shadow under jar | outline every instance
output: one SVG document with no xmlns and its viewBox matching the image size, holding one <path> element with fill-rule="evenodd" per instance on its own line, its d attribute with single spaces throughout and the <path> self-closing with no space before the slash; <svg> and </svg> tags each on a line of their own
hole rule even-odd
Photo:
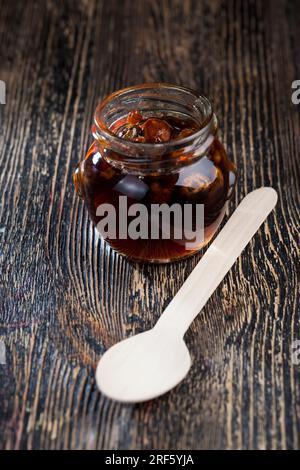
<svg viewBox="0 0 300 470">
<path fill-rule="evenodd" d="M 224 148 L 217 138 L 217 120 L 210 103 L 206 98 L 187 88 L 161 83 L 153 83 L 130 87 L 111 94 L 96 108 L 92 132 L 95 139 L 82 162 L 78 164 L 73 176 L 76 191 L 84 200 L 92 220 L 111 247 L 132 260 L 146 262 L 170 262 L 184 258 L 197 252 L 212 238 L 221 222 L 226 209 L 226 203 L 232 194 L 236 179 L 236 170 L 234 165 L 228 158 Z M 183 215 L 185 205 L 189 204 L 193 207 L 201 203 L 204 207 L 204 235 L 200 241 L 193 243 L 186 239 L 185 234 L 180 238 L 174 232 L 174 223 L 171 210 L 169 237 L 165 235 L 164 221 L 160 220 L 158 229 L 159 237 L 151 238 L 151 206 L 165 204 L 170 208 L 175 204 L 181 207 Z M 133 239 L 124 233 L 124 222 L 128 226 L 137 217 L 124 213 L 137 203 L 145 206 L 149 215 L 146 222 L 149 226 L 148 237 Z M 102 230 L 99 224 L 108 213 L 99 212 L 99 207 L 108 204 L 115 209 L 116 231 L 108 236 L 102 224 Z M 192 220 L 192 227 L 197 227 L 196 220 Z M 192 217 L 197 217 L 196 211 L 192 211 Z"/>
</svg>

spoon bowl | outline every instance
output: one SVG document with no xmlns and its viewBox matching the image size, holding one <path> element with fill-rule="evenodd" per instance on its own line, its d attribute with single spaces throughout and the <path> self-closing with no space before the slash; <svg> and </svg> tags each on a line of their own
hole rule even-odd
<svg viewBox="0 0 300 470">
<path fill-rule="evenodd" d="M 148 331 L 135 335 L 116 344 L 105 353 L 98 365 L 96 372 L 97 383 L 102 392 L 111 399 L 119 400 L 121 395 L 124 402 L 137 402 L 152 399 L 166 392 L 177 385 L 187 374 L 191 365 L 191 357 L 183 339 L 175 335 L 166 335 L 158 328 L 154 328 Z"/>
</svg>

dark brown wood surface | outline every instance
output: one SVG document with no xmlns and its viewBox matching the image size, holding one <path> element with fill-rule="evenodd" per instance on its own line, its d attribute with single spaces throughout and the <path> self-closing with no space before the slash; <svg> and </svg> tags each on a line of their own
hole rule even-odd
<svg viewBox="0 0 300 470">
<path fill-rule="evenodd" d="M 0 0 L 0 77 L 7 85 L 6 105 L 0 105 L 0 341 L 6 350 L 6 364 L 0 364 L 0 447 L 8 449 L 68 449 L 103 448 L 107 449 L 300 448 L 300 366 L 292 363 L 293 341 L 300 339 L 297 273 L 299 265 L 298 246 L 300 107 L 291 103 L 291 82 L 300 78 L 300 1 L 168 1 L 164 0 L 104 1 L 32 1 Z M 201 257 L 165 266 L 132 264 L 110 250 L 96 235 L 83 205 L 74 193 L 71 178 L 72 170 L 91 142 L 90 128 L 94 107 L 104 96 L 121 87 L 147 81 L 166 81 L 193 87 L 211 98 L 220 121 L 221 137 L 239 170 L 238 186 L 230 212 L 247 192 L 262 185 L 271 185 L 279 192 L 278 206 L 227 276 L 185 336 L 193 357 L 193 367 L 186 380 L 169 394 L 145 404 L 127 405 L 112 402 L 98 393 L 94 378 L 94 366 L 106 348 L 123 338 L 151 327 Z"/>
</svg>

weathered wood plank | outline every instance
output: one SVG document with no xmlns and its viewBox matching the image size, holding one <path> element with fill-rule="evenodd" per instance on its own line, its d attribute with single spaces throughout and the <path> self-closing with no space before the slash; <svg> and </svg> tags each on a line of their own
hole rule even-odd
<svg viewBox="0 0 300 470">
<path fill-rule="evenodd" d="M 5 342 L 7 364 L 0 366 L 0 448 L 21 448 L 298 448 L 300 436 L 300 367 L 291 363 L 292 341 L 299 338 L 298 267 L 298 240 L 300 108 L 291 103 L 291 82 L 300 77 L 299 23 L 300 11 L 298 2 L 270 1 L 125 1 L 15 1 L 1 0 L 0 5 L 0 78 L 7 84 L 7 105 L 0 105 L 0 294 L 0 340 Z M 72 170 L 91 140 L 89 132 L 93 111 L 98 101 L 111 91 L 130 84 L 160 80 L 181 84 L 198 89 L 211 98 L 220 120 L 222 138 L 239 169 L 239 179 L 233 207 L 244 194 L 260 185 L 273 185 L 280 195 L 277 210 L 246 250 L 187 334 L 187 341 L 194 358 L 194 366 L 188 378 L 168 395 L 146 404 L 131 406 L 111 402 L 100 395 L 95 386 L 93 368 L 104 349 L 124 337 L 152 326 L 197 262 L 200 256 L 168 266 L 143 266 L 129 263 L 98 240 L 82 204 L 74 194 L 71 179 Z"/>
</svg>

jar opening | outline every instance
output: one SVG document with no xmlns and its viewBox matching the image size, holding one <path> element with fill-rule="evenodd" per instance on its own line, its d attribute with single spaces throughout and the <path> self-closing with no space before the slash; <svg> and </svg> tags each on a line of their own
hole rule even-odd
<svg viewBox="0 0 300 470">
<path fill-rule="evenodd" d="M 176 152 L 174 156 L 189 153 L 193 151 L 193 156 L 197 156 L 194 152 L 196 148 L 201 152 L 211 143 L 209 138 L 216 133 L 217 125 L 216 118 L 213 112 L 211 104 L 207 98 L 188 88 L 164 83 L 149 83 L 125 88 L 109 95 L 96 109 L 94 117 L 94 124 L 92 131 L 95 138 L 107 148 L 127 156 L 127 160 L 134 156 L 135 163 L 139 157 L 139 164 L 147 160 L 148 164 L 155 157 Z M 125 118 L 130 111 L 138 110 L 145 117 L 156 117 L 171 116 L 176 118 L 194 120 L 197 130 L 189 135 L 182 138 L 162 143 L 145 143 L 130 141 L 117 136 L 113 130 L 115 123 Z"/>
</svg>

